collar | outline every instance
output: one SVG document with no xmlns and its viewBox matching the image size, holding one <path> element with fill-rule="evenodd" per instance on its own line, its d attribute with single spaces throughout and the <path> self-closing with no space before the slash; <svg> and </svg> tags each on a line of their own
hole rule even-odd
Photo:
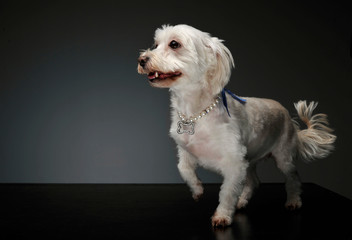
<svg viewBox="0 0 352 240">
<path fill-rule="evenodd" d="M 237 96 L 229 90 L 225 88 L 223 88 L 223 91 L 222 89 L 221 93 L 223 104 L 225 107 L 229 116 L 230 117 L 231 117 L 228 109 L 227 101 L 226 97 L 226 93 L 228 93 L 231 97 L 239 102 L 244 105 L 245 104 L 247 100 L 239 97 Z"/>
</svg>

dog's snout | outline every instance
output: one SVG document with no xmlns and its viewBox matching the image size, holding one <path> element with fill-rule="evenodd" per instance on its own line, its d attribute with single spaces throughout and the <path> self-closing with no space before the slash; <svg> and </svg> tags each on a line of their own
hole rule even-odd
<svg viewBox="0 0 352 240">
<path fill-rule="evenodd" d="M 140 65 L 140 66 L 144 68 L 147 62 L 148 62 L 150 58 L 146 56 L 143 56 L 139 58 L 138 61 Z"/>
</svg>

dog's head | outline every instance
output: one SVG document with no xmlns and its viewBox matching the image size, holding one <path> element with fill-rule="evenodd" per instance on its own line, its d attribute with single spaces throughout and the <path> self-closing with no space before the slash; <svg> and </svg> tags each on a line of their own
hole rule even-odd
<svg viewBox="0 0 352 240">
<path fill-rule="evenodd" d="M 221 40 L 206 33 L 187 25 L 179 25 L 173 26 L 165 25 L 156 30 L 154 39 L 155 41 L 152 48 L 141 52 L 138 62 L 138 73 L 143 74 L 147 74 L 150 84 L 155 87 L 166 88 L 173 90 L 187 88 L 205 88 L 213 94 L 218 94 L 228 82 L 231 74 L 231 69 L 234 65 L 233 59 L 231 53 L 223 44 Z"/>
</svg>

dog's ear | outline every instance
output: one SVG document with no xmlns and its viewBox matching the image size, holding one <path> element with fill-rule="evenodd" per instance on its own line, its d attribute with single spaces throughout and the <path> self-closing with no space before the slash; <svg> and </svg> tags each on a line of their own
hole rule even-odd
<svg viewBox="0 0 352 240">
<path fill-rule="evenodd" d="M 223 44 L 221 40 L 215 37 L 210 37 L 204 43 L 206 47 L 210 49 L 210 54 L 212 55 L 213 61 L 210 62 L 210 66 L 207 73 L 207 83 L 209 88 L 213 95 L 219 94 L 229 81 L 231 74 L 232 67 L 234 67 L 234 61 L 231 53 L 229 49 Z"/>
</svg>

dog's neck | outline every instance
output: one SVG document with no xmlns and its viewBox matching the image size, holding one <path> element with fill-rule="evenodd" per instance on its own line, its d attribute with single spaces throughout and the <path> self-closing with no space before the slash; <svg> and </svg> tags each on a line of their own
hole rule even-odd
<svg viewBox="0 0 352 240">
<path fill-rule="evenodd" d="M 198 90 L 188 91 L 172 91 L 171 89 L 171 105 L 173 109 L 186 115 L 187 116 L 192 116 L 201 112 L 213 102 L 216 95 L 211 94 L 210 92 L 203 89 L 196 89 Z"/>
</svg>

